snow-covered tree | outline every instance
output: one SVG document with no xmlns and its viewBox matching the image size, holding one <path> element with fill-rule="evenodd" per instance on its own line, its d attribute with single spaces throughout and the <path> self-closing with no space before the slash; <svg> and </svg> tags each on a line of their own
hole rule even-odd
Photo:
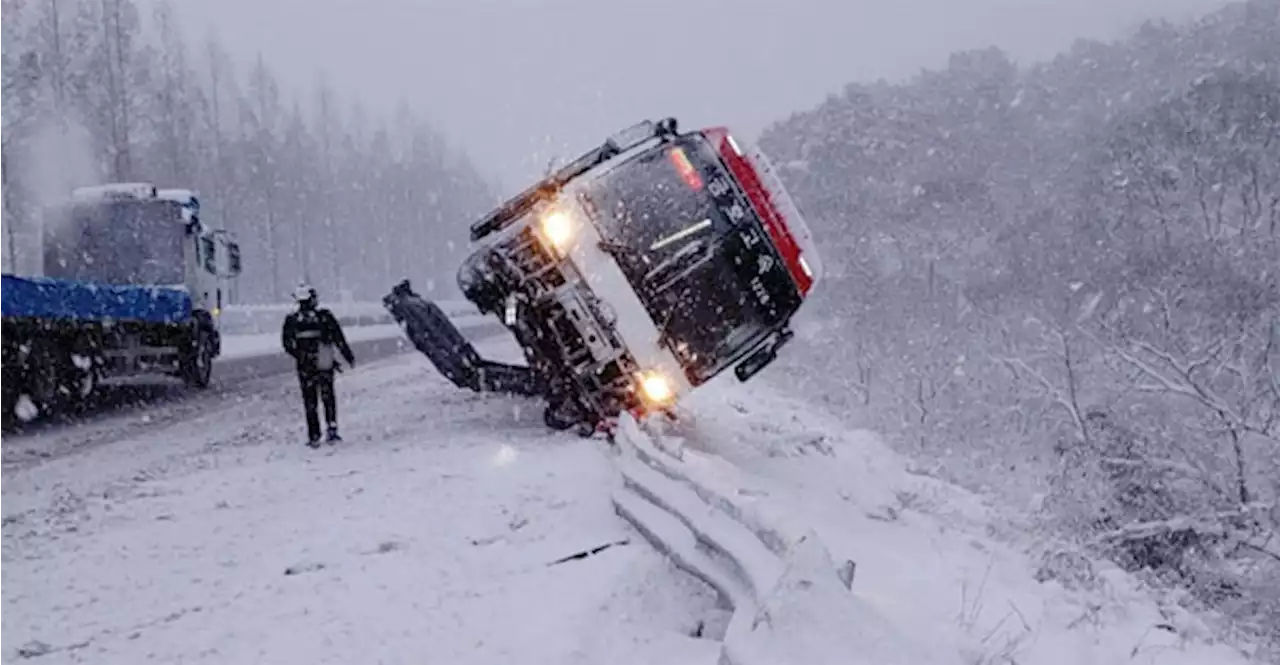
<svg viewBox="0 0 1280 665">
<path fill-rule="evenodd" d="M 193 71 L 190 67 L 188 50 L 170 3 L 164 0 L 155 6 L 153 19 L 156 36 L 156 52 L 155 74 L 149 88 L 148 102 L 145 112 L 150 131 L 144 168 L 147 178 L 155 178 L 162 175 L 176 183 L 193 182 L 198 172 L 195 145 L 198 118 L 197 114 L 198 100 Z"/>
<path fill-rule="evenodd" d="M 407 107 L 398 110 L 391 124 L 344 101 L 333 87 L 282 86 L 261 57 L 239 64 L 211 35 L 193 55 L 169 1 L 154 3 L 146 22 L 135 0 L 4 0 L 4 266 L 22 272 L 39 270 L 38 232 L 42 207 L 64 198 L 72 188 L 112 180 L 149 180 L 162 187 L 192 188 L 200 195 L 205 221 L 233 232 L 241 240 L 244 273 L 231 297 L 245 301 L 281 301 L 299 280 L 312 281 L 331 299 L 342 286 L 360 300 L 378 299 L 400 278 L 444 283 L 456 269 L 456 255 L 444 249 L 448 238 L 464 239 L 468 220 L 492 201 L 483 179 Z"/>
<path fill-rule="evenodd" d="M 24 208 L 29 204 L 24 196 L 12 163 L 8 158 L 26 148 L 26 139 L 37 116 L 42 76 L 38 54 L 25 39 L 20 27 L 28 9 L 25 0 L 4 0 L 1 10 L 6 18 L 3 25 L 3 113 L 3 149 L 6 159 L 0 167 L 0 179 L 3 183 L 3 214 L 5 221 L 3 253 L 3 264 L 6 271 L 15 269 L 15 263 L 19 254 L 20 235 L 29 232 Z"/>
</svg>

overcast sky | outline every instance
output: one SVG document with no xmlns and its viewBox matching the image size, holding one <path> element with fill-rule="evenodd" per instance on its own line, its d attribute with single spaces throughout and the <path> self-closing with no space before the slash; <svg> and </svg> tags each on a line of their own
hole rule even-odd
<svg viewBox="0 0 1280 665">
<path fill-rule="evenodd" d="M 539 174 L 551 157 L 570 158 L 618 128 L 645 117 L 679 116 L 684 126 L 726 124 L 749 136 L 791 111 L 811 106 L 852 80 L 898 79 L 941 64 L 952 50 L 997 44 L 1019 60 L 1048 58 L 1080 36 L 1113 38 L 1151 16 L 1187 18 L 1225 4 L 1216 0 L 173 0 L 194 42 L 214 30 L 231 53 L 245 62 L 260 50 L 286 84 L 300 91 L 309 88 L 322 68 L 349 98 L 359 97 L 371 111 L 390 111 L 400 98 L 407 101 L 464 149 L 480 169 L 509 192 Z"/>
</svg>

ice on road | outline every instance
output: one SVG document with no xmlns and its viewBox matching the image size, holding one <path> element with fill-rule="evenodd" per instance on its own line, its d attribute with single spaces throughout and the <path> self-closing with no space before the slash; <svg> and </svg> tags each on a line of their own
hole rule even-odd
<svg viewBox="0 0 1280 665">
<path fill-rule="evenodd" d="M 688 637 L 702 617 L 714 614 L 714 596 L 655 553 L 613 513 L 608 492 L 616 481 L 603 443 L 546 431 L 536 402 L 461 392 L 439 378 L 422 357 L 410 353 L 343 375 L 338 382 L 344 443 L 316 451 L 305 449 L 299 399 L 290 377 L 255 383 L 254 393 L 204 403 L 205 410 L 179 418 L 154 417 L 149 427 L 128 426 L 137 415 L 89 425 L 103 443 L 5 472 L 3 488 L 4 661 L 40 654 L 39 663 L 486 663 L 714 662 L 716 643 Z M 558 559 L 609 543 L 620 543 L 591 556 L 554 564 Z M 59 429 L 34 436 L 69 437 Z"/>
</svg>

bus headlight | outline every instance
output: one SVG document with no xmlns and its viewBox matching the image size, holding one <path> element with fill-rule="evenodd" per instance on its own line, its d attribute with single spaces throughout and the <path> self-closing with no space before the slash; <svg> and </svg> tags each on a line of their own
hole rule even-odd
<svg viewBox="0 0 1280 665">
<path fill-rule="evenodd" d="M 674 389 L 669 380 L 660 373 L 655 371 L 650 371 L 641 374 L 639 378 L 641 391 L 644 397 L 652 403 L 662 405 L 669 403 L 674 398 Z"/>
<path fill-rule="evenodd" d="M 568 212 L 560 209 L 552 209 L 543 214 L 540 220 L 542 234 L 552 245 L 559 249 L 565 249 L 573 237 L 575 231 L 574 220 Z"/>
</svg>

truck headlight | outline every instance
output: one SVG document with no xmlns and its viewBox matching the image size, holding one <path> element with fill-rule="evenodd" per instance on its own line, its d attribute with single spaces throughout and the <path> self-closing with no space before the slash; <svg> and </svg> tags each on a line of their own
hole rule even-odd
<svg viewBox="0 0 1280 665">
<path fill-rule="evenodd" d="M 640 387 L 644 397 L 649 401 L 656 404 L 665 404 L 671 401 L 674 396 L 674 390 L 669 380 L 660 373 L 655 371 L 651 371 L 640 374 Z"/>
<path fill-rule="evenodd" d="M 547 240 L 557 248 L 564 249 L 572 238 L 575 231 L 574 220 L 568 212 L 560 209 L 552 209 L 545 213 L 540 220 L 542 233 Z"/>
</svg>

